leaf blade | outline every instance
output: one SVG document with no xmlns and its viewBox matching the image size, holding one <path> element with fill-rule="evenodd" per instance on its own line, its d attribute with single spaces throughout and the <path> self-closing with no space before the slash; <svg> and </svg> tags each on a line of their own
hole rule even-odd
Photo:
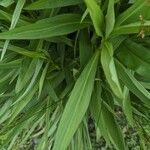
<svg viewBox="0 0 150 150">
<path fill-rule="evenodd" d="M 102 11 L 98 5 L 95 0 L 84 0 L 90 14 L 91 18 L 92 19 L 95 30 L 98 36 L 103 36 L 102 30 L 103 26 L 103 19 L 104 21 L 103 17 L 104 19 Z"/>
<path fill-rule="evenodd" d="M 54 147 L 53 149 L 55 150 L 59 150 L 60 148 L 63 150 L 65 150 L 70 142 L 76 130 L 84 115 L 89 104 L 90 99 L 92 92 L 94 81 L 98 60 L 99 52 L 96 52 L 96 53 L 92 58 L 81 74 L 76 83 L 70 97 L 63 113 L 63 115 L 60 122 L 56 136 Z"/>
<path fill-rule="evenodd" d="M 101 58 L 101 62 L 106 78 L 111 88 L 114 93 L 118 98 L 123 99 L 123 96 L 122 89 L 121 89 L 118 77 L 115 65 L 113 55 L 113 48 L 111 43 L 106 41 L 104 44 L 103 49 L 102 47 Z"/>
<path fill-rule="evenodd" d="M 36 23 L 29 25 L 21 27 L 16 28 L 12 30 L 6 32 L 0 33 L 0 39 L 39 39 L 51 37 L 63 35 L 71 33 L 76 31 L 79 29 L 84 28 L 90 25 L 90 21 L 84 21 L 81 23 L 80 24 L 81 16 L 77 14 L 64 14 L 62 15 L 57 15 L 57 16 L 41 20 Z"/>
<path fill-rule="evenodd" d="M 46 9 L 50 9 L 55 8 L 68 6 L 75 5 L 82 3 L 82 0 L 60 0 L 62 1 L 58 0 L 39 0 L 37 1 L 32 3 L 26 7 L 24 8 L 27 10 L 33 10 Z"/>
<path fill-rule="evenodd" d="M 115 23 L 115 17 L 114 6 L 114 2 L 115 4 L 114 0 L 109 0 L 107 12 L 106 19 L 106 36 L 105 34 L 106 38 L 108 38 L 110 34 L 113 30 Z"/>
</svg>

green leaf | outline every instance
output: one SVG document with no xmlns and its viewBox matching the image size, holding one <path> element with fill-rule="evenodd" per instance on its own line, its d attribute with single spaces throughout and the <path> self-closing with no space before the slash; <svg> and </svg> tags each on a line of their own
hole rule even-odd
<svg viewBox="0 0 150 150">
<path fill-rule="evenodd" d="M 16 28 L 6 32 L 0 33 L 0 39 L 39 39 L 51 37 L 63 35 L 71 33 L 83 28 L 84 28 L 90 25 L 90 21 L 88 21 L 86 20 L 81 23 L 80 24 L 81 16 L 77 14 L 62 14 L 64 15 L 60 15 L 53 17 L 44 19 L 37 22 L 33 24 L 21 27 Z"/>
<path fill-rule="evenodd" d="M 70 39 L 65 36 L 56 36 L 58 37 L 54 37 L 46 39 L 45 40 L 49 42 L 59 43 L 63 43 L 71 47 L 73 47 L 73 40 Z"/>
<path fill-rule="evenodd" d="M 133 126 L 134 124 L 132 111 L 132 107 L 129 93 L 129 89 L 126 87 L 124 87 L 124 95 L 123 106 L 123 110 L 130 125 Z"/>
<path fill-rule="evenodd" d="M 27 96 L 22 99 L 22 101 L 20 101 L 16 104 L 18 105 L 14 105 L 12 111 L 11 118 L 10 116 L 9 125 L 15 118 L 23 109 L 32 99 L 35 94 L 37 86 L 38 85 L 34 86 L 30 92 L 29 92 Z"/>
<path fill-rule="evenodd" d="M 24 56 L 25 56 L 33 58 L 46 58 L 44 54 L 44 53 L 36 51 L 30 51 L 24 48 L 16 46 L 9 44 L 8 46 L 8 50 L 15 52 Z M 1 42 L 0 40 L 0 48 L 3 47 L 4 42 Z"/>
<path fill-rule="evenodd" d="M 114 5 L 115 1 L 113 0 L 109 0 L 107 12 L 106 19 L 106 38 L 108 38 L 110 34 L 113 30 L 115 22 L 115 16 Z"/>
<path fill-rule="evenodd" d="M 2 10 L 0 10 L 0 19 L 3 20 L 7 20 L 11 22 L 11 18 L 13 16 L 8 13 Z"/>
<path fill-rule="evenodd" d="M 39 118 L 41 117 L 38 118 L 40 119 L 35 122 L 34 123 L 31 128 L 27 133 L 25 136 L 25 138 L 24 136 L 21 142 L 20 145 L 24 144 L 28 139 L 30 136 L 32 132 L 34 132 L 35 129 L 43 118 L 44 117 Z"/>
<path fill-rule="evenodd" d="M 128 47 L 126 48 L 129 48 L 130 52 L 137 56 L 137 57 L 143 61 L 148 64 L 150 64 L 150 53 L 149 49 L 143 46 L 142 45 L 142 44 L 134 42 L 134 41 L 127 39 L 124 44 Z"/>
<path fill-rule="evenodd" d="M 14 70 L 9 71 L 11 72 L 5 73 L 2 75 L 4 76 L 0 78 L 0 84 L 1 84 L 6 81 L 8 81 L 8 79 L 10 79 L 14 73 Z"/>
<path fill-rule="evenodd" d="M 41 77 L 39 81 L 39 88 L 38 99 L 40 97 L 42 90 L 45 79 L 47 71 L 49 66 L 49 62 L 48 62 L 45 67 L 42 73 Z"/>
<path fill-rule="evenodd" d="M 10 22 L 12 21 L 12 17 L 13 15 L 12 14 L 2 10 L 0 10 L 0 19 L 3 20 Z M 20 17 L 16 25 L 17 26 L 21 26 L 25 25 L 30 24 L 29 22 L 25 21 L 23 17 L 21 16 L 20 15 L 21 19 Z"/>
<path fill-rule="evenodd" d="M 103 100 L 101 96 L 102 88 L 99 81 L 97 81 L 96 84 L 95 88 L 93 92 L 91 103 L 90 102 L 91 114 L 92 114 L 96 124 L 97 129 L 100 133 L 100 137 L 103 136 L 109 146 L 111 146 L 109 137 L 108 136 L 107 129 L 105 128 L 105 124 L 104 120 L 102 116 L 102 108 Z"/>
<path fill-rule="evenodd" d="M 141 45 L 143 44 L 139 44 L 129 39 L 125 40 L 124 42 L 119 49 L 123 49 L 117 54 L 119 60 L 125 65 L 129 68 L 135 71 L 136 71 L 136 73 L 142 76 L 146 79 L 150 78 L 149 77 L 149 73 L 150 69 L 149 70 L 150 64 L 150 54 L 149 49 L 143 46 Z M 141 50 L 142 48 L 142 52 Z"/>
<path fill-rule="evenodd" d="M 84 0 L 88 10 L 90 14 L 91 18 L 93 22 L 94 27 L 97 35 L 99 36 L 103 36 L 103 22 L 104 24 L 103 20 L 104 22 L 104 17 L 102 11 L 95 0 Z"/>
<path fill-rule="evenodd" d="M 124 42 L 127 37 L 125 36 L 117 36 L 115 37 L 110 39 L 111 42 L 113 46 L 114 50 L 114 51 Z"/>
<path fill-rule="evenodd" d="M 1 0 L 0 3 L 1 6 L 6 7 L 7 7 L 14 3 L 14 0 Z"/>
<path fill-rule="evenodd" d="M 114 109 L 113 98 L 110 93 L 109 93 L 105 90 L 103 90 L 101 96 L 103 96 L 103 99 L 99 98 L 99 96 L 97 96 L 97 100 L 94 100 L 93 104 L 95 107 L 93 109 L 95 113 L 95 117 L 98 116 L 99 128 L 102 135 L 110 146 L 111 148 L 111 144 L 109 144 L 109 142 L 110 140 L 116 150 L 127 150 L 126 146 L 125 148 L 125 144 L 124 140 L 123 135 L 120 128 L 115 119 L 114 114 L 115 116 Z M 101 99 L 101 105 L 100 102 L 99 102 L 100 100 L 98 99 Z M 97 107 L 97 112 L 95 112 L 96 110 Z M 99 92 L 98 90 L 97 92 Z M 95 101 L 95 105 L 94 103 Z M 97 105 L 99 106 L 96 106 Z"/>
<path fill-rule="evenodd" d="M 116 26 L 119 26 L 125 22 L 129 17 L 133 15 L 145 5 L 147 0 L 137 0 L 134 4 L 121 14 L 117 17 L 116 22 Z"/>
<path fill-rule="evenodd" d="M 90 101 L 93 88 L 96 70 L 99 56 L 99 52 L 97 51 L 96 53 L 89 62 L 79 77 L 72 91 L 68 101 L 67 103 L 61 119 L 60 122 L 56 135 L 56 137 L 53 150 L 65 150 L 69 144 L 73 136 L 82 120 L 83 116 L 84 116 L 87 109 Z"/>
<path fill-rule="evenodd" d="M 14 28 L 15 28 L 16 25 L 20 17 L 22 9 L 26 1 L 27 0 L 18 0 L 16 7 L 13 14 L 11 23 L 10 30 Z"/>
<path fill-rule="evenodd" d="M 21 12 L 22 9 L 26 1 L 27 0 L 18 0 L 16 7 L 13 14 L 11 23 L 10 30 L 14 28 L 15 28 L 16 25 L 19 19 Z M 5 54 L 10 41 L 8 40 L 6 40 L 4 44 L 4 45 L 1 55 L 1 60 L 2 60 Z"/>
<path fill-rule="evenodd" d="M 107 80 L 111 88 L 114 93 L 118 98 L 123 99 L 123 96 L 122 89 L 121 89 L 118 77 L 115 65 L 113 55 L 113 47 L 111 43 L 106 41 L 105 43 L 104 41 L 104 44 L 102 48 L 101 57 L 101 61 L 104 72 Z"/>
<path fill-rule="evenodd" d="M 105 127 L 107 130 L 108 135 L 116 150 L 126 150 L 127 148 L 126 149 L 125 145 L 124 141 L 123 136 L 119 127 L 115 120 L 113 115 L 109 112 L 105 106 L 104 104 L 102 107 L 102 115 L 105 123 Z"/>
<path fill-rule="evenodd" d="M 2 117 L 5 112 L 6 114 L 6 110 L 7 112 L 10 107 L 12 103 L 12 100 L 8 99 L 1 108 L 0 111 L 0 117 Z"/>
<path fill-rule="evenodd" d="M 55 91 L 54 90 L 54 89 L 51 85 L 49 81 L 45 81 L 47 82 L 46 86 L 47 90 L 48 95 L 49 93 L 50 99 L 51 97 L 53 101 L 54 100 L 56 103 L 59 99 Z"/>
<path fill-rule="evenodd" d="M 144 6 L 140 8 L 142 9 L 140 9 L 135 13 L 128 18 L 125 22 L 124 24 L 127 24 L 139 21 L 142 21 L 142 18 L 144 23 L 145 20 L 149 20 L 150 18 L 149 14 L 150 12 L 150 8 L 149 10 L 150 6 L 148 0 L 147 1 L 145 4 L 146 5 L 142 5 Z"/>
<path fill-rule="evenodd" d="M 120 27 L 115 27 L 114 32 L 113 30 L 112 35 L 127 34 L 128 36 L 128 34 L 140 33 L 141 31 L 141 27 L 142 27 L 144 31 L 144 32 L 149 34 L 150 30 L 150 21 L 145 21 L 144 25 L 141 26 L 141 23 L 142 22 L 137 22 L 125 25 L 119 26 Z M 139 34 L 136 35 L 138 36 Z"/>
<path fill-rule="evenodd" d="M 45 130 L 44 134 L 41 139 L 39 143 L 38 144 L 37 149 L 36 147 L 37 150 L 46 149 L 44 150 L 48 149 L 48 143 L 49 141 L 48 136 L 48 132 L 51 126 L 50 121 L 50 116 L 51 112 L 50 108 L 46 110 L 45 119 L 46 126 L 45 124 Z M 46 99 L 47 103 L 47 107 L 51 106 L 50 105 L 50 98 L 49 95 Z"/>
<path fill-rule="evenodd" d="M 139 84 L 141 83 L 137 81 L 135 77 L 131 74 L 131 72 L 124 67 L 123 66 L 120 62 L 119 64 L 119 61 L 115 61 L 118 63 L 116 63 L 118 72 L 120 77 L 122 81 L 127 87 L 130 91 L 134 93 L 149 109 L 150 107 L 150 95 L 149 91 L 146 90 L 142 85 L 143 84 Z"/>
<path fill-rule="evenodd" d="M 31 62 L 29 59 L 25 59 L 22 63 L 21 68 L 19 72 L 19 74 L 15 87 L 15 92 L 18 93 L 24 88 L 25 88 L 26 84 L 30 82 L 28 81 L 30 81 L 32 76 L 33 76 L 35 67 L 36 67 L 37 60 L 35 59 L 34 58 Z"/>
<path fill-rule="evenodd" d="M 22 59 L 17 59 L 12 61 L 11 61 L 7 63 L 3 62 L 0 62 L 0 69 L 4 69 L 17 68 L 21 65 L 22 61 Z"/>
<path fill-rule="evenodd" d="M 14 105 L 23 99 L 28 93 L 31 89 L 35 83 L 37 77 L 40 71 L 43 64 L 43 61 L 42 60 L 38 60 L 35 70 L 34 74 L 31 80 L 31 81 L 28 86 L 23 93 L 23 94 L 20 95 L 12 105 Z"/>
<path fill-rule="evenodd" d="M 91 57 L 92 55 L 92 48 L 90 40 L 88 37 L 88 31 L 84 30 L 82 31 L 81 32 L 79 38 L 80 40 L 79 41 L 80 59 L 81 68 L 83 68 L 87 63 Z"/>
<path fill-rule="evenodd" d="M 82 0 L 60 0 L 62 1 L 58 0 L 39 0 L 37 1 L 32 3 L 26 7 L 24 8 L 27 10 L 32 10 L 47 9 L 56 8 L 61 7 L 75 5 L 82 3 Z"/>
</svg>

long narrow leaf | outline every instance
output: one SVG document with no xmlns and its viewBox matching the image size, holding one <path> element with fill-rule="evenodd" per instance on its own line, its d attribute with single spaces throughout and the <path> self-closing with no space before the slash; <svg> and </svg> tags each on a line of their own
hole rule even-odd
<svg viewBox="0 0 150 150">
<path fill-rule="evenodd" d="M 124 12 L 118 16 L 116 22 L 116 26 L 118 26 L 125 22 L 128 18 L 134 14 L 139 10 L 145 5 L 147 0 L 137 0 L 133 5 Z"/>
<path fill-rule="evenodd" d="M 74 5 L 76 5 L 82 3 L 82 0 L 60 0 L 62 1 L 58 0 L 39 0 L 37 1 L 32 3 L 26 7 L 25 8 L 25 9 L 30 10 L 35 10 L 44 9 L 48 9 L 67 6 Z"/>
<path fill-rule="evenodd" d="M 103 36 L 103 29 L 102 31 L 103 27 L 103 21 L 104 19 L 102 11 L 98 5 L 95 0 L 84 0 L 86 5 L 87 5 L 88 10 L 90 14 L 91 18 L 92 19 L 95 30 L 98 36 Z"/>
<path fill-rule="evenodd" d="M 123 95 L 121 87 L 119 81 L 115 65 L 113 55 L 113 48 L 111 43 L 109 42 L 105 42 L 103 48 L 102 47 L 101 57 L 101 61 L 105 75 L 108 82 L 111 88 L 114 93 L 118 98 L 123 99 Z"/>
<path fill-rule="evenodd" d="M 90 101 L 94 83 L 94 79 L 96 71 L 99 56 L 99 52 L 96 52 L 96 53 L 92 58 L 81 74 L 76 83 L 72 91 L 69 99 L 67 103 L 61 119 L 60 122 L 57 132 L 54 146 L 53 150 L 65 150 L 69 144 L 80 123 L 88 107 Z"/>
<path fill-rule="evenodd" d="M 150 95 L 149 91 L 146 90 L 136 79 L 129 71 L 130 70 L 125 69 L 122 64 L 117 61 L 116 62 L 117 62 L 117 66 L 118 72 L 120 76 L 120 77 L 123 82 L 129 89 L 131 91 L 138 97 L 140 98 L 143 103 L 145 103 L 145 104 L 149 109 L 150 107 Z"/>
<path fill-rule="evenodd" d="M 107 12 L 106 19 L 106 38 L 108 38 L 108 37 L 113 30 L 115 23 L 115 14 L 114 5 L 115 1 L 113 0 L 109 0 Z"/>
<path fill-rule="evenodd" d="M 25 3 L 25 0 L 18 0 L 15 10 L 13 14 L 11 23 L 10 30 L 13 29 L 16 25 L 19 19 L 21 12 L 22 9 Z M 1 60 L 2 60 L 5 54 L 10 41 L 8 40 L 6 40 L 3 48 L 1 56 Z"/>
<path fill-rule="evenodd" d="M 21 27 L 16 28 L 11 30 L 7 32 L 0 33 L 0 39 L 39 39 L 51 37 L 63 35 L 71 33 L 78 30 L 86 27 L 90 25 L 90 22 L 86 20 L 84 21 L 80 24 L 81 16 L 77 14 L 62 14 L 64 15 L 59 15 L 54 17 L 41 20 L 36 23 L 29 25 Z"/>
</svg>

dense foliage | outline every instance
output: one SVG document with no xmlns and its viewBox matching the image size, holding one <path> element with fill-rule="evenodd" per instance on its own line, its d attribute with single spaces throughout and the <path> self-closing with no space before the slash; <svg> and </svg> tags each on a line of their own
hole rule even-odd
<svg viewBox="0 0 150 150">
<path fill-rule="evenodd" d="M 0 48 L 1 52 L 0 71 L 0 150 L 7 150 L 31 149 L 40 150 L 88 150 L 101 149 L 100 142 L 106 143 L 104 149 L 112 149 L 121 150 L 134 149 L 133 144 L 126 139 L 129 134 L 132 141 L 136 137 L 136 149 L 146 150 L 150 149 L 150 70 L 150 1 L 148 0 L 0 0 Z"/>
</svg>

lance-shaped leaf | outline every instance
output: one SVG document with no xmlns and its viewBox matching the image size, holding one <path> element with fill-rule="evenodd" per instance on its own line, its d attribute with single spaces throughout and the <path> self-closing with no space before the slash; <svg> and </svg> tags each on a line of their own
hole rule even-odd
<svg viewBox="0 0 150 150">
<path fill-rule="evenodd" d="M 11 23 L 10 30 L 14 28 L 15 28 L 16 25 L 18 21 L 21 14 L 22 9 L 25 3 L 25 0 L 18 0 L 16 7 L 13 14 Z M 10 41 L 8 40 L 6 40 L 1 54 L 1 60 L 2 60 L 5 54 L 8 47 Z"/>
<path fill-rule="evenodd" d="M 129 40 L 125 40 L 123 44 L 121 45 L 119 49 L 121 49 L 117 55 L 117 57 L 121 63 L 127 67 L 128 68 L 135 71 L 138 75 L 142 76 L 146 80 L 150 78 L 149 74 L 150 70 L 150 53 L 149 49 L 144 46 L 141 44 L 139 44 L 133 41 L 128 39 Z M 142 52 L 141 50 L 142 48 Z"/>
<path fill-rule="evenodd" d="M 80 60 L 81 68 L 83 68 L 87 63 L 91 57 L 92 55 L 92 48 L 90 40 L 88 37 L 88 32 L 86 30 L 82 30 L 84 31 L 81 31 L 79 38 L 80 39 L 79 44 L 80 56 Z"/>
<path fill-rule="evenodd" d="M 125 85 L 124 89 L 123 93 L 124 92 L 123 109 L 123 110 L 126 116 L 127 120 L 132 127 L 134 124 L 133 116 L 132 112 L 132 108 L 131 101 L 129 93 L 129 90 Z"/>
<path fill-rule="evenodd" d="M 150 21 L 145 21 L 145 22 L 142 26 L 141 22 L 137 22 L 125 25 L 120 26 L 115 28 L 113 32 L 111 33 L 114 35 L 116 35 L 119 34 L 117 35 L 122 34 L 132 34 L 137 33 L 137 37 L 139 34 L 139 37 L 141 32 L 143 32 L 143 34 L 146 33 L 146 34 L 150 32 Z"/>
<path fill-rule="evenodd" d="M 107 80 L 111 88 L 114 93 L 118 98 L 123 99 L 123 95 L 122 90 L 120 86 L 116 69 L 113 56 L 113 47 L 111 43 L 106 41 L 103 46 L 101 54 L 101 61 L 104 72 Z"/>
<path fill-rule="evenodd" d="M 25 56 L 33 58 L 38 58 L 38 57 L 42 58 L 46 58 L 44 55 L 44 53 L 36 51 L 30 51 L 24 48 L 16 46 L 9 44 L 8 46 L 8 50 L 9 50 L 22 55 Z M 2 48 L 4 44 L 4 42 L 0 41 L 0 48 Z"/>
<path fill-rule="evenodd" d="M 56 135 L 56 137 L 53 150 L 66 150 L 66 149 L 70 142 L 72 138 L 83 118 L 87 110 L 88 106 L 90 102 L 92 92 L 93 88 L 96 70 L 99 57 L 99 52 L 97 51 L 93 57 L 91 59 L 79 77 L 72 91 L 69 99 L 64 110 L 58 129 Z"/>
<path fill-rule="evenodd" d="M 37 22 L 30 25 L 25 26 L 16 28 L 6 32 L 0 33 L 0 39 L 39 39 L 51 37 L 63 35 L 71 33 L 78 30 L 79 29 L 86 27 L 90 25 L 90 21 L 85 20 L 81 23 L 80 24 L 81 16 L 82 15 L 74 14 L 62 14 L 64 15 L 60 15 L 49 18 L 43 19 Z"/>
<path fill-rule="evenodd" d="M 115 16 L 114 5 L 115 1 L 113 0 L 109 0 L 107 12 L 106 19 L 106 38 L 108 38 L 108 37 L 112 31 L 114 27 L 115 21 Z"/>
<path fill-rule="evenodd" d="M 124 67 L 123 66 L 120 62 L 116 60 L 117 63 L 116 63 L 119 75 L 122 81 L 127 87 L 130 91 L 134 93 L 149 109 L 150 107 L 150 95 L 149 91 L 148 91 L 142 86 L 143 85 L 139 83 L 141 82 L 138 82 L 131 72 Z"/>
<path fill-rule="evenodd" d="M 91 18 L 92 19 L 95 30 L 98 36 L 103 36 L 102 30 L 103 26 L 103 17 L 104 19 L 102 11 L 98 5 L 95 0 L 84 0 L 86 5 L 87 5 L 88 10 L 90 14 Z"/>
<path fill-rule="evenodd" d="M 147 0 L 137 0 L 135 3 L 124 12 L 118 16 L 116 22 L 116 26 L 118 26 L 123 23 L 130 17 L 136 13 L 138 11 L 145 5 Z"/>
<path fill-rule="evenodd" d="M 14 3 L 14 0 L 1 0 L 0 3 L 1 6 L 6 7 L 7 7 Z"/>
<path fill-rule="evenodd" d="M 105 106 L 105 104 L 102 108 L 102 116 L 104 120 L 105 126 L 106 130 L 107 128 L 108 135 L 110 139 L 110 140 L 113 144 L 116 150 L 127 150 L 125 146 L 125 145 L 122 133 L 118 125 L 115 120 L 114 116 L 113 115 Z"/>
<path fill-rule="evenodd" d="M 96 99 L 92 99 L 91 104 L 92 108 L 92 112 L 94 116 L 94 118 L 98 124 L 97 124 L 100 130 L 100 132 L 105 139 L 108 145 L 112 145 L 110 144 L 110 140 L 116 150 L 128 150 L 125 147 L 125 143 L 123 137 L 123 135 L 118 124 L 117 123 L 115 119 L 114 106 L 113 102 L 113 98 L 110 93 L 109 93 L 105 90 L 103 90 L 101 96 L 103 97 L 100 97 L 99 93 L 98 94 Z M 100 88 L 97 92 L 100 92 L 101 91 Z M 95 89 L 93 93 L 96 91 Z"/>
<path fill-rule="evenodd" d="M 75 5 L 79 4 L 83 2 L 82 0 L 60 0 L 62 1 L 58 0 L 40 0 L 36 1 L 27 6 L 25 9 L 29 10 L 33 10 L 46 9 L 56 8 L 61 7 Z"/>
</svg>

